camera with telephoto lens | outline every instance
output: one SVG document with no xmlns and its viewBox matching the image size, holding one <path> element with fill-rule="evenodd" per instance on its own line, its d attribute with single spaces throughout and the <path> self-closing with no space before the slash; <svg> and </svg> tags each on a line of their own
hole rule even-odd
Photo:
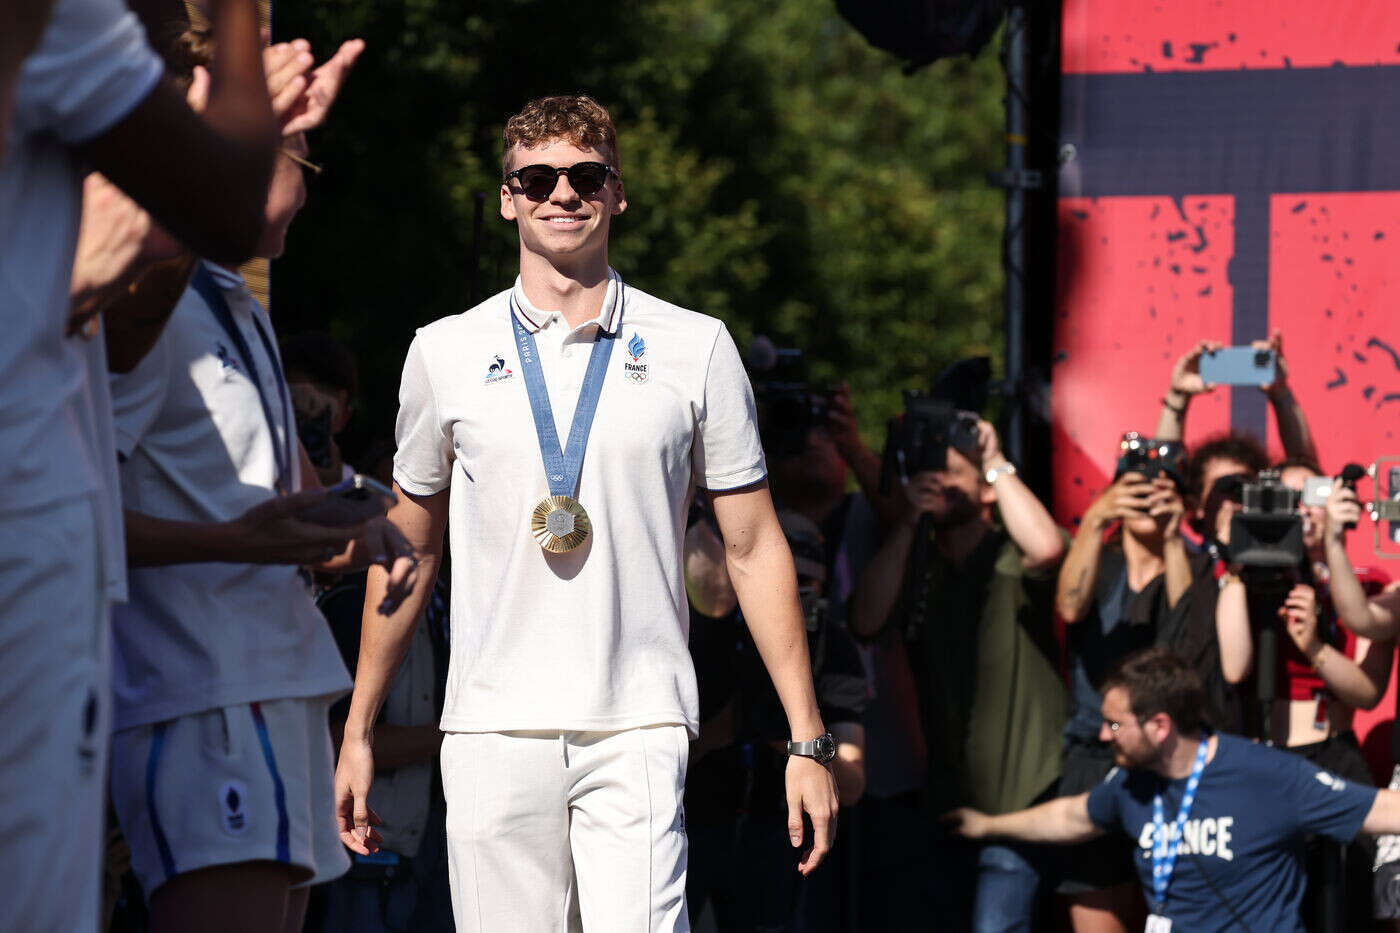
<svg viewBox="0 0 1400 933">
<path fill-rule="evenodd" d="M 904 414 L 889 423 L 882 470 L 881 492 L 887 495 L 896 479 L 905 482 L 919 472 L 945 470 L 948 448 L 953 447 L 975 459 L 979 446 L 977 413 L 956 409 L 950 402 L 921 393 L 905 391 Z"/>
<path fill-rule="evenodd" d="M 803 351 L 797 348 L 779 348 L 765 335 L 757 335 L 750 343 L 745 359 L 753 380 L 753 386 L 759 417 L 760 435 L 765 452 L 770 458 L 778 460 L 799 455 L 806 449 L 808 432 L 813 428 L 825 425 L 829 418 L 834 390 L 813 388 L 806 379 L 806 366 Z"/>
<path fill-rule="evenodd" d="M 1305 559 L 1301 518 L 1298 509 L 1301 493 L 1282 484 L 1277 470 L 1260 471 L 1254 482 L 1246 481 L 1240 484 L 1239 498 L 1242 508 L 1231 520 L 1229 553 L 1231 562 L 1239 565 L 1248 584 L 1250 576 L 1278 576 L 1294 578 Z"/>
</svg>

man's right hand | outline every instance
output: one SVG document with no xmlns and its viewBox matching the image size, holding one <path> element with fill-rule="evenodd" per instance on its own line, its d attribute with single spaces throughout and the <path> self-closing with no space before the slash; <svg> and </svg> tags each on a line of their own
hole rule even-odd
<svg viewBox="0 0 1400 933">
<path fill-rule="evenodd" d="M 238 552 L 240 562 L 266 564 L 311 565 L 322 563 L 343 552 L 350 543 L 361 535 L 364 529 L 363 523 L 344 527 L 331 527 L 309 523 L 295 518 L 297 513 L 321 501 L 328 493 L 324 490 L 308 490 L 291 495 L 272 498 L 253 507 L 225 526 L 231 545 Z"/>
<path fill-rule="evenodd" d="M 1225 345 L 1218 341 L 1202 340 L 1178 360 L 1172 370 L 1169 391 L 1184 396 L 1191 396 L 1211 391 L 1214 387 L 1205 383 L 1200 373 L 1200 361 L 1204 354 L 1222 349 Z"/>
<path fill-rule="evenodd" d="M 338 830 L 342 843 L 351 850 L 362 855 L 368 855 L 378 850 L 383 840 L 374 827 L 382 824 L 382 820 L 367 804 L 374 773 L 374 758 L 371 744 L 365 739 L 354 739 L 347 735 L 342 742 L 334 782 L 335 806 Z"/>
<path fill-rule="evenodd" d="M 950 834 L 969 839 L 983 839 L 989 835 L 989 819 L 986 814 L 974 809 L 963 807 L 946 812 L 939 817 L 939 822 L 944 825 Z"/>
</svg>

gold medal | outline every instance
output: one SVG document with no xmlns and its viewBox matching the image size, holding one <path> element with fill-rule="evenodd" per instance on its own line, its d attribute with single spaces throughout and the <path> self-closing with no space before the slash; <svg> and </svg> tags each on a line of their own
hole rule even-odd
<svg viewBox="0 0 1400 933">
<path fill-rule="evenodd" d="M 573 550 L 586 541 L 591 532 L 591 524 L 587 514 L 580 504 L 570 496 L 546 496 L 534 509 L 531 518 L 531 533 L 542 548 L 554 553 L 563 553 Z"/>
</svg>

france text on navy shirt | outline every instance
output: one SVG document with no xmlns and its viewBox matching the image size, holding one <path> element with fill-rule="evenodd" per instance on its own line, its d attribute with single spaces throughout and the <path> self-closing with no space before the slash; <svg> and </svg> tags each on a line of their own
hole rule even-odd
<svg viewBox="0 0 1400 933">
<path fill-rule="evenodd" d="M 1302 836 L 1313 832 L 1344 842 L 1356 836 L 1375 799 L 1376 789 L 1354 785 L 1295 755 L 1222 733 L 1215 754 L 1203 772 L 1196 799 L 1182 832 L 1183 841 L 1171 880 L 1164 912 L 1177 930 L 1303 931 L 1298 909 L 1303 893 Z M 1173 827 L 1187 779 L 1167 781 L 1154 772 L 1116 769 L 1088 797 L 1089 818 L 1101 829 L 1126 833 L 1137 840 L 1135 864 L 1152 907 L 1153 796 L 1162 792 L 1168 831 Z"/>
</svg>

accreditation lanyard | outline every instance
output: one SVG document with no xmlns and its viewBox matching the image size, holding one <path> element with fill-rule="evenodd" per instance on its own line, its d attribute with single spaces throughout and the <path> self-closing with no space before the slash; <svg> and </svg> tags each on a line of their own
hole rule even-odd
<svg viewBox="0 0 1400 933">
<path fill-rule="evenodd" d="M 237 325 L 222 290 L 201 261 L 193 278 L 192 285 L 208 306 L 234 346 L 245 368 L 245 373 L 257 391 L 262 410 L 268 426 L 278 474 L 276 484 L 278 491 L 284 494 L 291 491 L 291 477 L 293 426 L 289 421 L 285 426 L 282 441 L 278 441 L 278 421 L 273 415 L 271 403 L 266 395 L 255 358 L 241 330 Z M 267 357 L 275 369 L 280 367 L 279 359 L 271 340 L 255 315 L 250 315 Z M 278 374 L 276 381 L 284 419 L 289 409 L 286 381 Z"/>
<path fill-rule="evenodd" d="M 624 287 L 619 279 L 615 325 L 611 334 L 599 327 L 577 402 L 566 448 L 561 450 L 553 413 L 534 335 L 521 324 L 514 297 L 511 298 L 511 319 L 551 496 L 576 496 L 585 449 L 605 378 L 616 335 L 621 332 Z"/>
<path fill-rule="evenodd" d="M 1154 901 L 1158 912 L 1164 914 L 1167 893 L 1183 836 L 1183 830 L 1193 804 L 1206 761 L 1210 737 L 1208 733 L 1203 735 L 1188 779 L 1176 819 L 1169 835 L 1165 824 L 1163 798 L 1160 793 L 1153 797 L 1153 815 L 1155 840 L 1152 855 Z"/>
</svg>

